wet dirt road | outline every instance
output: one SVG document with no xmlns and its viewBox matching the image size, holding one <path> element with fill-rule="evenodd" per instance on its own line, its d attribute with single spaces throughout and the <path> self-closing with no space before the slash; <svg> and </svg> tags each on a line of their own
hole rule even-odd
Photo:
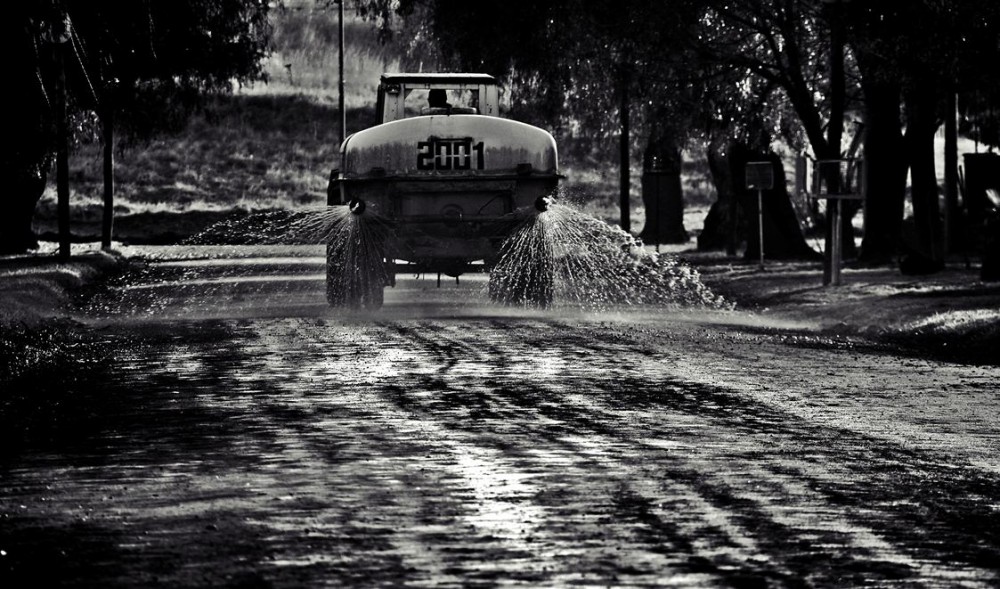
<svg viewBox="0 0 1000 589">
<path fill-rule="evenodd" d="M 565 309 L 546 313 L 495 308 L 485 303 L 481 278 L 401 280 L 381 313 L 344 315 L 325 308 L 317 259 L 276 255 L 263 259 L 186 260 L 176 251 L 134 280 L 96 298 L 89 320 L 105 356 L 30 382 L 31 394 L 16 431 L 6 432 L 0 478 L 0 586 L 163 587 L 523 586 L 832 587 L 996 587 L 1000 581 L 1000 397 L 997 368 L 938 363 L 786 325 L 766 325 L 738 313 L 679 313 L 657 309 L 599 314 Z"/>
</svg>

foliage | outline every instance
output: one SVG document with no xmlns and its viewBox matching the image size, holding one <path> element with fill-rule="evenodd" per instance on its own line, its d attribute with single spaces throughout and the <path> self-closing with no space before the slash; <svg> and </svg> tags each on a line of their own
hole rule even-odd
<svg viewBox="0 0 1000 589">
<path fill-rule="evenodd" d="M 1000 93 L 1000 71 L 995 67 L 1000 54 L 1000 5 L 992 2 L 976 2 L 969 0 L 922 0 L 918 2 L 892 0 L 878 3 L 851 2 L 846 4 L 845 20 L 850 32 L 850 43 L 855 52 L 870 61 L 869 75 L 885 80 L 897 81 L 904 91 L 923 85 L 933 87 L 940 91 L 949 88 L 957 92 L 964 123 L 962 129 L 964 135 L 994 146 L 1000 145 L 1000 138 L 997 134 L 997 113 L 990 110 Z"/>
<path fill-rule="evenodd" d="M 229 91 L 234 83 L 243 84 L 263 77 L 262 63 L 270 48 L 269 4 L 262 0 L 186 0 L 179 2 L 142 2 L 125 4 L 106 0 L 89 4 L 86 10 L 67 9 L 76 32 L 74 46 L 83 70 L 104 106 L 113 105 L 124 128 L 141 137 L 149 136 L 161 124 L 175 129 L 203 94 Z"/>
<path fill-rule="evenodd" d="M 30 226 L 33 209 L 43 190 L 57 141 L 56 125 L 65 118 L 64 101 L 74 121 L 89 121 L 76 113 L 95 111 L 106 121 L 114 119 L 134 137 L 145 137 L 158 128 L 180 121 L 202 93 L 230 90 L 233 82 L 242 83 L 262 77 L 262 59 L 268 53 L 268 2 L 264 0 L 153 0 L 129 3 L 101 0 L 84 3 L 44 0 L 36 2 L 18 2 L 7 8 L 2 31 L 9 55 L 16 55 L 6 100 L 15 113 L 10 141 L 5 141 L 0 166 L 6 177 L 13 178 L 3 199 L 12 214 L 0 224 L 0 252 L 18 252 L 33 245 Z M 80 124 L 69 130 L 80 134 L 93 129 L 95 125 Z"/>
<path fill-rule="evenodd" d="M 848 41 L 860 68 L 866 95 L 866 137 L 869 191 L 866 213 L 865 257 L 890 257 L 901 241 L 900 226 L 906 190 L 907 167 L 912 179 L 910 192 L 917 231 L 916 241 L 904 246 L 940 263 L 942 234 L 940 227 L 938 179 L 934 172 L 934 132 L 947 115 L 948 96 L 956 94 L 964 116 L 959 132 L 996 144 L 995 119 L 982 99 L 998 95 L 1000 77 L 995 65 L 1000 55 L 997 39 L 1000 28 L 1000 9 L 997 4 L 958 0 L 883 1 L 878 3 L 840 2 Z M 957 219 L 957 211 L 951 210 L 947 217 Z M 953 236 L 960 233 L 953 225 Z"/>
<path fill-rule="evenodd" d="M 258 86 L 250 91 L 269 94 L 307 94 L 323 101 L 337 103 L 339 98 L 339 66 L 340 20 L 337 6 L 323 2 L 294 3 L 287 2 L 272 11 L 272 45 L 274 50 L 265 66 L 269 78 L 266 84 Z M 354 12 L 345 10 L 343 25 L 344 29 L 344 65 L 345 103 L 350 108 L 374 104 L 379 73 L 399 69 L 399 56 L 405 52 L 404 43 L 409 42 L 400 37 L 386 42 L 381 41 L 377 30 Z"/>
<path fill-rule="evenodd" d="M 665 101 L 686 101 L 685 85 L 672 78 L 671 66 L 683 58 L 682 44 L 688 35 L 693 3 L 681 1 L 650 3 L 636 0 L 592 2 L 577 0 L 519 3 L 516 10 L 507 5 L 491 3 L 470 4 L 451 0 L 406 0 L 396 3 L 373 0 L 360 2 L 364 14 L 385 26 L 389 35 L 401 23 L 430 33 L 444 69 L 484 71 L 499 76 L 510 94 L 511 116 L 530 123 L 543 124 L 569 137 L 588 137 L 601 143 L 618 133 L 619 118 L 618 105 L 623 78 L 628 80 L 632 104 L 655 106 L 659 113 Z"/>
<path fill-rule="evenodd" d="M 262 60 L 269 50 L 268 3 L 261 0 L 216 0 L 150 1 L 124 4 L 110 0 L 100 0 L 84 4 L 52 1 L 18 4 L 10 24 L 23 32 L 13 49 L 25 58 L 15 94 L 24 103 L 34 104 L 38 117 L 47 118 L 54 103 L 59 69 L 56 52 L 61 53 L 71 117 L 82 118 L 80 114 L 112 105 L 117 112 L 116 120 L 126 129 L 146 137 L 160 126 L 174 127 L 196 102 L 199 94 L 229 91 L 234 83 L 245 83 L 263 77 Z M 64 28 L 65 43 L 55 44 L 49 40 Z M 94 125 L 73 127 L 77 133 L 89 131 Z"/>
<path fill-rule="evenodd" d="M 814 153 L 829 156 L 828 152 L 839 153 L 839 146 L 828 146 L 824 130 L 841 123 L 830 118 L 833 108 L 829 70 L 829 28 L 816 0 L 756 0 L 742 3 L 713 2 L 709 5 L 703 18 L 699 45 L 706 68 L 716 71 L 719 82 L 707 88 L 705 98 L 712 106 L 715 126 L 738 140 L 759 149 L 766 149 L 773 140 L 780 138 L 794 148 L 811 147 Z"/>
<path fill-rule="evenodd" d="M 519 11 L 488 4 L 470 4 L 447 0 L 411 0 L 398 6 L 422 7 L 423 13 L 409 12 L 427 20 L 450 68 L 469 68 L 503 73 L 518 96 L 512 116 L 555 130 L 560 145 L 581 148 L 572 159 L 588 156 L 632 168 L 632 162 L 619 159 L 640 151 L 663 162 L 680 162 L 681 149 L 716 138 L 723 146 L 735 140 L 766 149 L 778 138 L 798 147 L 806 135 L 816 152 L 830 158 L 824 131 L 834 117 L 824 119 L 815 97 L 824 97 L 825 45 L 817 41 L 826 33 L 815 0 L 761 0 L 739 3 L 680 0 L 652 3 L 637 0 L 567 1 L 522 4 Z M 609 148 L 620 135 L 630 138 L 629 150 L 617 159 Z M 375 1 L 367 3 L 377 11 L 393 5 Z"/>
<path fill-rule="evenodd" d="M 202 110 L 189 117 L 184 127 L 167 138 L 159 138 L 138 149 L 129 149 L 116 158 L 116 231 L 121 239 L 138 239 L 123 216 L 181 211 L 237 211 L 284 207 L 314 206 L 324 201 L 328 174 L 337 149 L 337 107 L 299 95 L 262 96 L 254 94 L 216 97 L 207 100 Z M 87 144 L 77 149 L 70 163 L 75 230 L 83 231 L 87 224 L 99 221 L 102 207 L 102 180 L 100 144 Z M 36 226 L 45 227 L 54 219 L 55 197 L 50 189 L 43 197 L 36 212 Z M 348 109 L 348 128 L 362 128 L 374 123 L 374 109 Z"/>
<path fill-rule="evenodd" d="M 463 3 L 452 0 L 403 0 L 397 3 L 369 0 L 360 4 L 383 25 L 395 23 L 393 15 L 410 25 L 415 17 L 434 33 L 447 67 L 479 69 L 503 75 L 515 93 L 514 114 L 531 122 L 544 122 L 571 137 L 585 136 L 604 143 L 618 132 L 620 92 L 627 89 L 638 143 L 648 138 L 656 126 L 667 126 L 666 132 L 687 139 L 719 133 L 765 146 L 777 138 L 799 147 L 806 136 L 815 148 L 829 122 L 822 114 L 829 111 L 826 42 L 829 32 L 816 0 L 756 0 L 744 3 L 675 1 L 651 3 L 635 0 L 588 2 L 579 0 L 521 3 L 515 11 L 504 5 Z"/>
</svg>

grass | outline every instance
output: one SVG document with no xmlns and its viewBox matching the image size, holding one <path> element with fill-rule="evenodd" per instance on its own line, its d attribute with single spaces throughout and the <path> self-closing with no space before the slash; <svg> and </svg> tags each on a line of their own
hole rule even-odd
<svg viewBox="0 0 1000 589">
<path fill-rule="evenodd" d="M 206 106 L 206 110 L 193 117 L 181 133 L 160 138 L 141 149 L 128 150 L 116 158 L 116 215 L 125 216 L 139 213 L 270 209 L 314 206 L 324 202 L 328 175 L 337 158 L 338 112 L 334 106 L 323 104 L 303 95 L 235 95 L 215 98 Z M 72 155 L 70 170 L 74 221 L 86 223 L 100 217 L 103 189 L 100 145 L 83 146 Z M 371 108 L 349 110 L 349 126 L 356 128 L 371 125 L 375 116 Z M 39 207 L 38 215 L 44 219 L 55 215 L 55 186 L 50 186 Z"/>
<path fill-rule="evenodd" d="M 339 29 L 335 8 L 318 7 L 280 10 L 276 13 L 274 42 L 277 49 L 264 64 L 270 81 L 243 90 L 244 94 L 285 95 L 306 95 L 323 104 L 339 105 Z M 344 63 L 345 103 L 348 109 L 365 108 L 373 104 L 379 77 L 382 72 L 399 70 L 404 49 L 396 43 L 384 44 L 380 42 L 372 25 L 347 12 L 345 16 L 345 50 Z"/>
</svg>

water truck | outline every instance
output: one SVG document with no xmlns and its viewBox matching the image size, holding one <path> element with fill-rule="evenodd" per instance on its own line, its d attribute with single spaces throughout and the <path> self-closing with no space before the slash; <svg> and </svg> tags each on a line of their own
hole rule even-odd
<svg viewBox="0 0 1000 589">
<path fill-rule="evenodd" d="M 349 135 L 341 145 L 339 166 L 332 170 L 328 190 L 328 206 L 347 207 L 356 230 L 343 239 L 331 239 L 327 246 L 327 299 L 331 306 L 378 308 L 382 305 L 384 286 L 394 286 L 396 273 L 434 273 L 456 277 L 469 271 L 489 271 L 496 264 L 502 245 L 521 219 L 546 209 L 559 181 L 556 143 L 549 132 L 531 125 L 501 117 L 498 82 L 491 75 L 472 73 L 388 73 L 381 75 L 377 98 L 377 125 Z M 551 272 L 527 262 L 524 279 L 508 281 L 516 290 L 494 288 L 495 275 L 490 277 L 490 290 L 498 299 L 544 307 L 551 301 Z"/>
</svg>

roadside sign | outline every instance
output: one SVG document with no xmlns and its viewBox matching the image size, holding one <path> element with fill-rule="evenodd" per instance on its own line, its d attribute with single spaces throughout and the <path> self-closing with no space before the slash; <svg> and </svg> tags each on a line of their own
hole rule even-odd
<svg viewBox="0 0 1000 589">
<path fill-rule="evenodd" d="M 756 162 L 747 162 L 745 172 L 746 188 L 750 190 L 769 190 L 774 188 L 774 169 L 772 163 L 768 161 L 760 161 Z"/>
<path fill-rule="evenodd" d="M 844 200 L 863 200 L 862 185 L 863 162 L 859 159 L 845 158 L 837 159 L 816 160 L 813 181 L 815 191 L 813 198 L 827 200 L 827 208 L 831 218 L 830 248 L 826 253 L 826 262 L 824 270 L 824 285 L 841 285 L 843 205 Z"/>
</svg>

